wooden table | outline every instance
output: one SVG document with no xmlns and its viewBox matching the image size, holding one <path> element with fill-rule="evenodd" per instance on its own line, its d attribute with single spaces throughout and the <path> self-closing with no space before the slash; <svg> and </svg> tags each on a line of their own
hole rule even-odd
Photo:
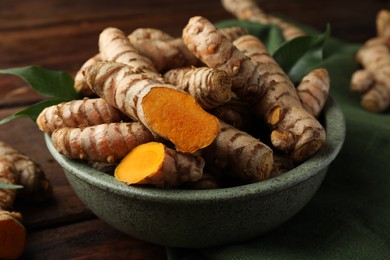
<svg viewBox="0 0 390 260">
<path fill-rule="evenodd" d="M 27 1 L 2 0 L 0 4 L 0 68 L 7 68 L 37 64 L 49 69 L 64 70 L 74 74 L 84 61 L 98 51 L 97 41 L 98 35 L 105 27 L 115 26 L 128 33 L 139 27 L 156 27 L 178 37 L 182 28 L 191 16 L 202 15 L 214 22 L 233 17 L 222 8 L 219 1 L 198 0 L 194 1 L 167 0 L 163 1 L 151 0 L 136 1 L 120 0 L 101 1 L 89 0 L 57 0 L 45 1 L 41 0 Z M 106 259 L 115 257 L 121 259 L 166 259 L 164 247 L 144 242 L 118 232 L 94 216 L 82 203 L 73 192 L 58 164 L 52 159 L 45 146 L 42 134 L 30 119 L 19 119 L 0 126 L 0 138 L 37 161 L 44 169 L 54 188 L 54 196 L 52 200 L 38 205 L 31 205 L 21 201 L 16 201 L 15 210 L 22 212 L 28 232 L 27 243 L 22 259 L 67 259 L 71 258 L 84 259 Z M 259 1 L 266 12 L 279 13 L 320 30 L 325 28 L 326 23 L 330 23 L 333 36 L 352 42 L 362 42 L 375 35 L 375 16 L 378 10 L 390 7 L 389 1 L 379 0 L 341 1 L 337 0 L 319 1 L 300 0 L 296 1 L 276 0 L 272 1 Z M 17 77 L 6 75 L 0 75 L 0 119 L 5 117 L 43 98 Z"/>
</svg>

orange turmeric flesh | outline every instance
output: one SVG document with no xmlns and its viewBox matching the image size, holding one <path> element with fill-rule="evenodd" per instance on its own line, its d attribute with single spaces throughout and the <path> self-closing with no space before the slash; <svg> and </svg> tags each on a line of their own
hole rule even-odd
<svg viewBox="0 0 390 260">
<path fill-rule="evenodd" d="M 161 87 L 154 87 L 142 98 L 142 108 L 146 120 L 153 132 L 171 141 L 179 151 L 193 153 L 211 144 L 216 137 L 219 131 L 219 122 L 216 117 L 206 112 L 195 100 L 192 96 L 184 92 L 169 88 Z"/>
<path fill-rule="evenodd" d="M 145 178 L 152 178 L 155 173 L 158 173 L 163 164 L 165 152 L 164 151 L 164 145 L 160 143 L 155 142 L 151 142 L 146 146 L 141 145 L 133 149 L 121 162 L 117 167 L 115 171 L 115 178 L 128 184 L 141 183 L 145 183 Z"/>
<path fill-rule="evenodd" d="M 0 259 L 16 259 L 21 256 L 24 250 L 26 235 L 26 231 L 23 225 L 14 217 L 12 213 L 5 211 L 0 211 Z"/>
<path fill-rule="evenodd" d="M 187 153 L 181 153 L 173 149 L 166 147 L 164 144 L 156 142 L 149 142 L 138 146 L 127 155 L 116 168 L 114 174 L 116 179 L 130 185 L 133 184 L 150 184 L 159 187 L 174 187 L 186 182 L 194 182 L 200 180 L 203 174 L 203 169 L 205 163 L 203 159 L 195 155 Z"/>
</svg>

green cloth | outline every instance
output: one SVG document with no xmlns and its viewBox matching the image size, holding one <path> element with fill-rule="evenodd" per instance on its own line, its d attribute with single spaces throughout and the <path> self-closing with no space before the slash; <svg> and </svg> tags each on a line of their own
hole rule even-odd
<svg viewBox="0 0 390 260">
<path fill-rule="evenodd" d="M 350 92 L 349 85 L 351 73 L 359 67 L 354 61 L 354 54 L 359 46 L 332 39 L 329 45 L 333 45 L 333 51 L 324 54 L 324 66 L 328 68 L 331 78 L 331 95 L 340 106 L 345 116 L 347 129 L 345 141 L 340 153 L 330 167 L 327 175 L 322 185 L 311 201 L 296 215 L 286 223 L 275 229 L 253 240 L 236 244 L 206 249 L 187 249 L 167 248 L 167 257 L 171 260 L 210 259 L 221 260 L 262 259 L 390 259 L 390 113 L 376 114 L 364 111 L 360 105 L 360 97 Z"/>
</svg>

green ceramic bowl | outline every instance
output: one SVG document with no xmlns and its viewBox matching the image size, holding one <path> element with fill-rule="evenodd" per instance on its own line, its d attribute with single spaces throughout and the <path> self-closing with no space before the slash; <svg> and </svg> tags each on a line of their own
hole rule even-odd
<svg viewBox="0 0 390 260">
<path fill-rule="evenodd" d="M 326 145 L 310 159 L 290 171 L 279 176 L 262 182 L 229 188 L 213 190 L 175 190 L 128 186 L 118 181 L 112 176 L 98 171 L 82 163 L 65 158 L 56 151 L 51 142 L 50 137 L 45 137 L 48 148 L 53 156 L 63 168 L 67 178 L 76 193 L 86 206 L 100 218 L 115 228 L 136 238 L 161 245 L 174 247 L 197 248 L 215 246 L 250 239 L 270 230 L 280 225 L 297 213 L 312 197 L 319 187 L 325 176 L 329 166 L 339 152 L 345 137 L 345 126 L 343 114 L 333 100 L 329 100 L 324 111 L 324 124 L 327 130 L 327 138 Z"/>
</svg>

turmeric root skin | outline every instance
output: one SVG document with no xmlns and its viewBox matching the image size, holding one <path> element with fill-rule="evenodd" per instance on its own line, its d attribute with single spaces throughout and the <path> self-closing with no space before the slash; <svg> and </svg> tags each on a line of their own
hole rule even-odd
<svg viewBox="0 0 390 260">
<path fill-rule="evenodd" d="M 272 169 L 273 159 L 273 154 L 272 149 L 247 133 L 239 130 L 223 122 L 220 122 L 221 128 L 219 135 L 211 145 L 203 150 L 202 155 L 208 163 L 223 171 L 229 171 L 232 176 L 246 182 L 252 182 L 261 181 L 269 178 L 269 175 Z"/>
<path fill-rule="evenodd" d="M 221 105 L 230 100 L 232 95 L 231 88 L 231 78 L 225 71 L 212 69 L 207 67 L 186 67 L 182 68 L 174 69 L 168 71 L 164 75 L 165 80 L 169 83 L 176 86 L 180 89 L 185 91 L 192 95 L 204 109 L 210 109 Z"/>
<path fill-rule="evenodd" d="M 133 149 L 137 146 L 143 143 L 149 142 L 154 140 L 153 136 L 140 122 L 135 122 L 131 123 L 113 123 L 81 128 L 61 128 L 54 131 L 52 137 L 53 145 L 60 153 L 69 158 L 105 162 L 112 163 L 117 162 L 123 158 Z"/>
<path fill-rule="evenodd" d="M 188 182 L 194 182 L 200 180 L 202 176 L 204 164 L 203 159 L 194 155 L 181 153 L 166 147 L 162 143 L 154 142 L 150 142 L 139 146 L 132 150 L 120 163 L 115 170 L 115 178 L 128 184 L 150 184 L 159 187 L 173 187 Z"/>
<path fill-rule="evenodd" d="M 99 98 L 91 99 L 85 98 L 82 100 L 76 100 L 65 102 L 45 108 L 40 114 L 36 120 L 37 124 L 41 131 L 45 132 L 51 135 L 54 130 L 64 127 L 83 127 L 114 122 L 119 122 L 127 118 L 122 112 L 107 103 L 104 99 Z"/>
</svg>

